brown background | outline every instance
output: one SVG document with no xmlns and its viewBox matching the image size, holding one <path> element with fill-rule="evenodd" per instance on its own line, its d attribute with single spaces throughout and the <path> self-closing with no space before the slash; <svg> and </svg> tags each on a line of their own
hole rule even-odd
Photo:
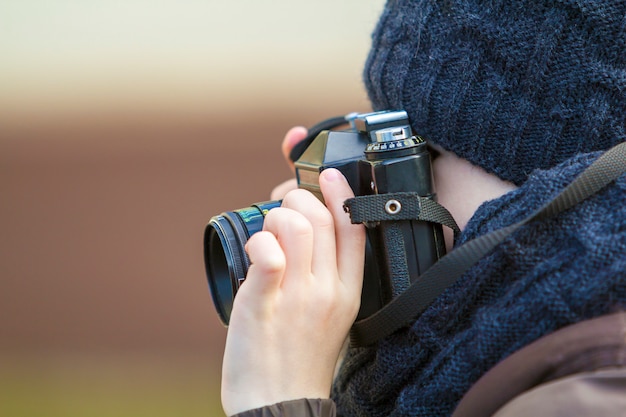
<svg viewBox="0 0 626 417">
<path fill-rule="evenodd" d="M 296 124 L 310 125 L 328 116 L 369 109 L 359 76 L 380 1 L 363 11 L 360 22 L 341 35 L 343 39 L 316 37 L 312 26 L 307 50 L 268 43 L 239 45 L 224 53 L 219 38 L 188 52 L 210 55 L 212 45 L 240 64 L 235 74 L 226 68 L 212 72 L 210 60 L 196 67 L 191 59 L 182 70 L 175 62 L 184 60 L 177 51 L 169 65 L 166 48 L 157 75 L 127 56 L 116 56 L 115 42 L 109 51 L 115 59 L 129 58 L 129 68 L 105 67 L 85 77 L 85 67 L 54 62 L 50 73 L 32 63 L 41 58 L 15 28 L 9 50 L 19 57 L 21 41 L 32 60 L 15 60 L 0 73 L 0 228 L 0 415 L 23 416 L 128 416 L 132 415 L 183 416 L 220 415 L 219 398 L 220 363 L 226 331 L 218 322 L 207 287 L 202 256 L 202 232 L 210 216 L 268 199 L 271 187 L 291 176 L 278 150 L 285 130 Z M 313 19 L 322 19 L 334 2 L 321 2 Z M 261 49 L 265 61 L 250 60 L 245 48 Z M 359 2 L 345 2 L 346 14 Z M 289 38 L 291 33 L 277 34 L 277 39 Z"/>
</svg>

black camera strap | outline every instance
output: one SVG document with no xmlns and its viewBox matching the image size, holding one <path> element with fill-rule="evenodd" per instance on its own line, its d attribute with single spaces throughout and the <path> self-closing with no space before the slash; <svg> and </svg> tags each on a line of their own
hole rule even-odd
<svg viewBox="0 0 626 417">
<path fill-rule="evenodd" d="M 322 121 L 309 128 L 308 131 L 307 136 L 295 145 L 291 151 L 289 157 L 292 162 L 296 162 L 301 157 L 304 152 L 311 144 L 316 137 L 323 131 L 332 129 L 347 124 L 352 114 L 347 114 L 349 115 L 333 117 Z"/>
<path fill-rule="evenodd" d="M 603 154 L 553 199 L 522 221 L 494 231 L 463 244 L 440 259 L 403 292 L 374 314 L 355 323 L 351 330 L 351 342 L 353 346 L 368 346 L 408 325 L 417 317 L 438 297 L 449 287 L 455 283 L 467 270 L 519 228 L 530 222 L 547 218 L 555 215 L 570 208 L 596 193 L 626 172 L 626 143 L 621 143 Z M 380 222 L 388 215 L 381 211 L 381 202 L 369 198 L 367 203 L 373 206 L 372 210 L 362 210 L 350 200 L 346 201 L 353 223 L 366 223 L 374 220 L 368 217 L 373 211 L 378 211 Z M 427 199 L 422 199 L 415 218 L 444 224 L 441 218 L 427 219 L 422 206 Z M 413 196 L 382 194 L 374 197 L 381 197 L 387 202 L 393 197 L 414 199 Z M 399 220 L 392 216 L 389 220 Z"/>
<path fill-rule="evenodd" d="M 427 197 L 423 197 L 413 192 L 399 192 L 392 193 L 357 196 L 344 202 L 344 210 L 350 214 L 352 223 L 362 223 L 386 221 L 413 220 L 418 220 L 438 223 L 448 227 L 455 231 L 455 233 L 459 232 L 459 228 L 451 214 L 442 206 L 432 199 Z"/>
<path fill-rule="evenodd" d="M 385 269 L 389 279 L 389 292 L 392 297 L 397 297 L 409 288 L 411 284 L 411 274 L 407 257 L 406 243 L 401 224 L 405 221 L 419 221 L 444 225 L 452 229 L 455 235 L 461 231 L 449 211 L 431 198 L 421 196 L 415 192 L 397 192 L 389 193 L 357 196 L 344 202 L 344 210 L 350 214 L 352 223 L 362 223 L 369 227 L 376 228 L 381 222 L 385 222 L 385 227 L 381 229 L 381 237 L 384 243 L 386 255 L 385 262 L 381 267 Z M 444 245 L 443 240 L 440 241 L 442 247 Z"/>
</svg>

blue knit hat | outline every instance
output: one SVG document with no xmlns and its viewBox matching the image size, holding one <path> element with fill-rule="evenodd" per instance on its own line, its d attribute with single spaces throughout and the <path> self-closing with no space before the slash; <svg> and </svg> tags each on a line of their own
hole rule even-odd
<svg viewBox="0 0 626 417">
<path fill-rule="evenodd" d="M 626 139 L 626 0 L 389 0 L 373 36 L 373 46 L 366 64 L 364 80 L 375 110 L 403 108 L 408 112 L 414 131 L 505 180 L 521 185 L 534 169 L 551 167 L 579 153 L 605 149 Z"/>
</svg>

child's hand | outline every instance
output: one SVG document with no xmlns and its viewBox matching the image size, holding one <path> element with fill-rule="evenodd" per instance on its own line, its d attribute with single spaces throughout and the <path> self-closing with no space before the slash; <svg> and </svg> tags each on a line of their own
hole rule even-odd
<svg viewBox="0 0 626 417">
<path fill-rule="evenodd" d="M 281 149 L 284 157 L 292 172 L 295 174 L 294 162 L 290 160 L 290 153 L 296 144 L 303 140 L 307 135 L 307 129 L 303 127 L 292 127 L 286 134 L 283 140 Z M 288 180 L 274 188 L 271 193 L 271 200 L 280 200 L 290 191 L 297 188 L 297 183 L 295 178 Z"/>
<path fill-rule="evenodd" d="M 289 192 L 284 198 L 282 207 L 271 210 L 265 218 L 263 230 L 249 238 L 246 248 L 252 262 L 245 281 L 240 288 L 235 299 L 227 339 L 223 365 L 222 384 L 222 402 L 225 412 L 229 415 L 283 401 L 304 398 L 329 398 L 334 369 L 342 345 L 359 310 L 364 264 L 365 231 L 361 225 L 353 225 L 342 207 L 343 201 L 354 196 L 345 178 L 336 169 L 327 169 L 320 174 L 320 184 L 327 207 L 307 191 L 299 189 Z"/>
</svg>

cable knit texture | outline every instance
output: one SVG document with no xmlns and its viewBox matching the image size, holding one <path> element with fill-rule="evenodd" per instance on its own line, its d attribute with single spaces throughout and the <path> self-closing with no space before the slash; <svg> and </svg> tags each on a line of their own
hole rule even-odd
<svg viewBox="0 0 626 417">
<path fill-rule="evenodd" d="M 366 64 L 364 80 L 375 109 L 406 109 L 415 131 L 462 157 L 517 185 L 522 184 L 534 169 L 552 167 L 577 154 L 606 149 L 626 139 L 626 2 L 621 0 L 439 0 L 389 0 L 373 37 L 373 46 Z"/>
<path fill-rule="evenodd" d="M 554 218 L 532 223 L 519 230 L 464 274 L 462 278 L 439 297 L 410 328 L 402 330 L 383 340 L 376 347 L 350 350 L 334 386 L 333 395 L 340 416 L 380 417 L 385 416 L 449 416 L 463 395 L 477 379 L 498 362 L 520 348 L 562 327 L 608 313 L 626 309 L 626 176 L 622 176 L 618 181 L 584 202 Z M 552 198 L 596 158 L 598 154 L 585 154 L 573 158 L 551 170 L 535 172 L 522 187 L 498 199 L 482 205 L 462 233 L 457 244 L 522 220 Z"/>
</svg>

